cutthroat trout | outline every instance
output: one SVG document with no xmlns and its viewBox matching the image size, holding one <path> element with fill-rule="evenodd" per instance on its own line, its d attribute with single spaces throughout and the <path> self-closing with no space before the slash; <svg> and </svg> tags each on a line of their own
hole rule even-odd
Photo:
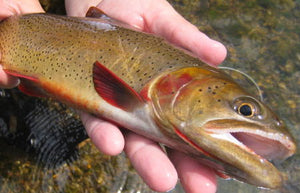
<svg viewBox="0 0 300 193">
<path fill-rule="evenodd" d="M 69 105 L 118 124 L 132 131 L 192 156 L 212 168 L 221 176 L 228 176 L 257 186 L 269 188 L 277 188 L 281 186 L 283 180 L 280 172 L 273 166 L 269 160 L 285 159 L 295 153 L 296 146 L 284 125 L 270 109 L 240 86 L 231 78 L 220 70 L 205 64 L 180 49 L 176 48 L 158 37 L 130 29 L 111 20 L 95 18 L 80 18 L 43 14 L 31 14 L 20 16 L 13 16 L 0 23 L 0 41 L 1 63 L 5 71 L 9 74 L 20 77 L 21 81 L 19 87 L 23 92 L 36 96 L 45 96 L 54 98 Z"/>
</svg>

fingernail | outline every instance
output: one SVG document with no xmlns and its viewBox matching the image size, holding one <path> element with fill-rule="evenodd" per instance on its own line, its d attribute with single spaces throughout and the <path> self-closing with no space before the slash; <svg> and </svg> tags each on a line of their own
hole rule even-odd
<svg viewBox="0 0 300 193">
<path fill-rule="evenodd" d="M 165 192 L 171 193 L 174 192 L 174 193 L 178 191 L 176 190 L 179 188 L 177 188 L 180 184 L 181 183 L 177 183 L 176 185 L 169 190 Z"/>
</svg>

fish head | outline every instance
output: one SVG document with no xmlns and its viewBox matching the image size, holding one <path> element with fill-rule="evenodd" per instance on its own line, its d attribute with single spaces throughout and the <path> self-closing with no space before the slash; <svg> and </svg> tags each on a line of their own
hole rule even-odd
<svg viewBox="0 0 300 193">
<path fill-rule="evenodd" d="M 280 187 L 283 179 L 281 174 L 277 169 L 270 161 L 273 160 L 283 160 L 295 153 L 296 147 L 292 137 L 287 130 L 284 124 L 272 111 L 269 107 L 254 97 L 225 74 L 218 70 L 210 67 L 188 67 L 168 72 L 160 76 L 147 87 L 147 98 L 151 103 L 156 121 L 163 131 L 173 139 L 181 140 L 188 144 L 195 157 L 204 154 L 209 161 L 205 161 L 208 165 L 212 165 L 220 173 L 248 183 L 267 188 L 276 188 Z"/>
</svg>

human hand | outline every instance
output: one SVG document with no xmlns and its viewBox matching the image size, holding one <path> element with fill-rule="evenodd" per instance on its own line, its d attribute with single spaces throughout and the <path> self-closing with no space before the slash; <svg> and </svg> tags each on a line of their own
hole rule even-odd
<svg viewBox="0 0 300 193">
<path fill-rule="evenodd" d="M 125 134 L 125 143 L 122 134 L 117 127 L 109 123 L 103 121 L 83 113 L 82 118 L 84 124 L 91 139 L 99 150 L 107 154 L 113 155 L 117 154 L 123 150 L 125 144 L 125 151 L 134 167 L 144 180 L 153 190 L 160 191 L 167 191 L 173 188 L 177 181 L 178 175 L 186 192 L 204 192 L 208 193 L 216 191 L 216 181 L 214 172 L 210 169 L 202 165 L 195 160 L 181 153 L 172 150 L 168 151 L 169 159 L 155 142 L 130 132 Z M 204 34 L 198 31 L 198 29 L 183 18 L 164 0 L 113 0 L 103 0 L 97 6 L 98 0 L 83 1 L 79 0 L 66 0 L 66 6 L 68 15 L 75 16 L 84 16 L 89 7 L 96 6 L 105 12 L 109 16 L 133 26 L 143 31 L 153 33 L 162 37 L 173 43 L 190 51 L 204 61 L 212 65 L 216 65 L 222 62 L 226 55 L 226 50 L 224 46 L 218 42 L 210 39 Z M 169 158 L 174 162 L 172 163 Z"/>
<path fill-rule="evenodd" d="M 29 13 L 44 12 L 38 0 L 9 0 L 11 1 L 4 0 L 0 0 L 0 20 L 4 19 L 10 16 L 18 14 L 24 14 Z M 18 85 L 19 81 L 19 79 L 15 77 L 11 76 L 7 74 L 2 70 L 2 66 L 0 64 L 0 88 L 12 88 Z M 1 52 L 0 54 L 0 62 L 1 60 Z"/>
</svg>

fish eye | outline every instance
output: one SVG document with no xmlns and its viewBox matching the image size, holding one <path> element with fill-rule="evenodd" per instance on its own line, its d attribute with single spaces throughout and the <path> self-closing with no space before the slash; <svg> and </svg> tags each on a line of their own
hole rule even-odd
<svg viewBox="0 0 300 193">
<path fill-rule="evenodd" d="M 239 114 L 240 114 L 247 117 L 252 117 L 254 115 L 255 111 L 255 109 L 252 104 L 248 103 L 244 103 L 240 104 L 237 110 Z"/>
<path fill-rule="evenodd" d="M 240 97 L 235 100 L 234 101 L 232 105 L 233 105 L 233 108 L 238 114 L 243 116 L 249 118 L 255 117 L 260 118 L 262 111 L 261 113 L 261 108 L 259 104 L 255 98 L 250 97 L 242 96 L 244 97 Z"/>
</svg>

